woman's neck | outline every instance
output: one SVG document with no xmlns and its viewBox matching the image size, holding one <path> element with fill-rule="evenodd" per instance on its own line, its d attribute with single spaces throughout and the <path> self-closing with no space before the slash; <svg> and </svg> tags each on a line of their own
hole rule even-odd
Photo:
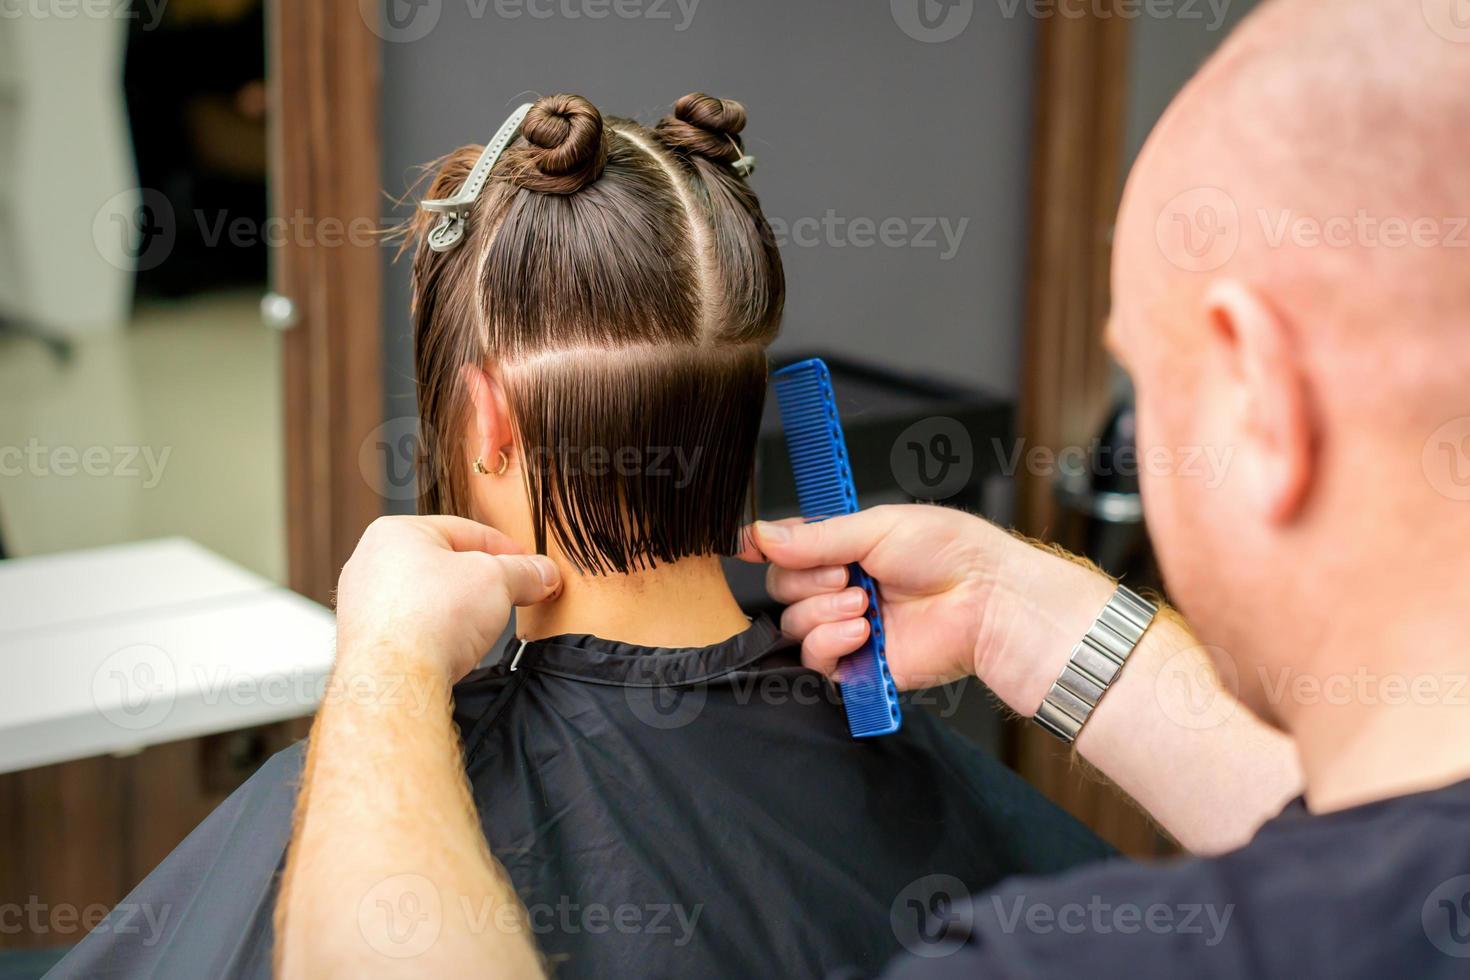
<svg viewBox="0 0 1470 980">
<path fill-rule="evenodd" d="M 562 560 L 563 593 L 552 601 L 517 610 L 516 635 L 532 639 L 568 633 L 587 634 L 638 645 L 665 647 L 694 647 L 715 644 L 744 630 L 749 624 L 729 588 L 717 556 L 701 556 L 626 575 L 583 575 Z"/>
</svg>

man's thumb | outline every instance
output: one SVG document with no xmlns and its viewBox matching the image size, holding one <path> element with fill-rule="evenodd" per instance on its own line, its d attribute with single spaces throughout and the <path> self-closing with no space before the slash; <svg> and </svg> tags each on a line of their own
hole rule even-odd
<svg viewBox="0 0 1470 980">
<path fill-rule="evenodd" d="M 497 555 L 491 557 L 498 563 L 510 601 L 515 605 L 529 605 L 551 598 L 560 592 L 562 583 L 559 569 L 549 558 L 539 555 Z"/>
</svg>

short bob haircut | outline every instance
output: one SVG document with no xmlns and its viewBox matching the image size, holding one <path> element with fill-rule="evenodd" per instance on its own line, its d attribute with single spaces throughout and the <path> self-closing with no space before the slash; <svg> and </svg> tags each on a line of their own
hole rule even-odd
<svg viewBox="0 0 1470 980">
<path fill-rule="evenodd" d="M 548 531 L 577 569 L 591 574 L 625 573 L 689 556 L 734 553 L 751 508 L 754 453 L 767 382 L 766 349 L 778 332 L 784 301 L 784 276 L 773 234 L 740 167 L 745 110 L 739 103 L 696 93 L 682 97 L 655 128 L 604 116 L 580 95 L 554 95 L 537 100 L 471 211 L 463 243 L 449 252 L 434 252 L 423 242 L 433 218 L 421 212 L 411 226 L 415 361 L 424 446 L 419 461 L 419 512 L 469 516 L 467 453 L 462 442 L 468 399 L 460 369 L 489 361 L 499 368 L 522 456 L 538 551 L 546 548 Z M 439 160 L 427 196 L 453 196 L 482 150 L 472 144 Z"/>
</svg>

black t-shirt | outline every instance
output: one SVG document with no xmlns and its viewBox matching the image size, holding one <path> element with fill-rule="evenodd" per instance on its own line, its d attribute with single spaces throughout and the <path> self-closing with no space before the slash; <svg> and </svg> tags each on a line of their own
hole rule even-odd
<svg viewBox="0 0 1470 980">
<path fill-rule="evenodd" d="M 902 939 L 911 954 L 892 964 L 884 980 L 1035 977 L 1222 978 L 1328 977 L 1336 979 L 1470 977 L 1470 780 L 1437 790 L 1399 797 L 1320 816 L 1310 815 L 1299 799 L 1263 827 L 1246 847 L 1216 858 L 1181 860 L 1160 866 L 1109 862 L 1053 878 L 1015 878 L 991 893 L 964 899 L 942 883 L 914 897 Z"/>
<path fill-rule="evenodd" d="M 801 667 L 797 650 L 764 618 L 726 642 L 702 648 L 643 648 L 581 635 L 535 641 L 456 686 L 454 715 L 463 736 L 466 772 L 491 850 L 505 867 L 528 911 L 535 940 L 560 977 L 818 977 L 849 965 L 874 974 L 905 947 L 890 922 L 895 903 L 935 874 L 959 883 L 962 893 L 991 888 L 1010 875 L 1054 873 L 1113 855 L 1109 848 L 1001 764 L 918 709 L 907 711 L 901 733 L 876 739 L 852 740 L 840 705 L 821 677 Z M 268 978 L 273 938 L 271 916 L 302 758 L 300 747 L 279 754 L 216 811 L 57 967 L 56 977 Z M 422 936 L 411 908 L 387 930 L 408 956 Z M 376 895 L 340 897 L 362 915 L 383 915 L 398 907 Z"/>
</svg>

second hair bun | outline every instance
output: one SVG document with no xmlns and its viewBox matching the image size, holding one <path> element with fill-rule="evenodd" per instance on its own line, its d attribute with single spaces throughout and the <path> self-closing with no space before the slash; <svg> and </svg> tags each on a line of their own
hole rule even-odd
<svg viewBox="0 0 1470 980">
<path fill-rule="evenodd" d="M 717 98 L 703 93 L 691 93 L 679 99 L 673 107 L 673 115 L 663 119 L 655 129 L 667 147 L 681 152 L 700 155 L 723 164 L 732 164 L 744 154 L 743 145 L 739 135 L 746 123 L 745 107 L 737 101 Z"/>
</svg>

